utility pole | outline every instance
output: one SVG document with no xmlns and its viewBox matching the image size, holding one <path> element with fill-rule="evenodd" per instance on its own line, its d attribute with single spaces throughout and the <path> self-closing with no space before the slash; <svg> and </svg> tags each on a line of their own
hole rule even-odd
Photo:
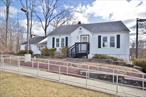
<svg viewBox="0 0 146 97">
<path fill-rule="evenodd" d="M 136 20 L 136 58 L 138 58 L 138 17 Z"/>
<path fill-rule="evenodd" d="M 146 20 L 146 19 L 141 19 L 137 18 L 136 21 L 136 58 L 138 58 L 138 27 L 139 29 L 138 23 L 141 22 L 145 22 Z"/>
<path fill-rule="evenodd" d="M 28 7 L 28 3 L 27 0 L 26 1 L 26 8 L 21 8 L 22 11 L 25 12 L 27 20 L 27 54 L 29 54 L 30 43 L 29 42 L 30 39 L 29 34 L 29 11 L 27 5 Z"/>
<path fill-rule="evenodd" d="M 30 44 L 30 40 L 29 42 L 30 38 L 29 36 L 31 35 L 29 35 L 30 33 L 29 20 L 29 13 L 28 4 L 28 0 L 26 0 L 26 4 L 25 8 L 21 8 L 22 11 L 25 12 L 27 20 L 27 54 L 25 54 L 25 62 L 31 62 L 31 54 L 29 54 Z"/>
</svg>

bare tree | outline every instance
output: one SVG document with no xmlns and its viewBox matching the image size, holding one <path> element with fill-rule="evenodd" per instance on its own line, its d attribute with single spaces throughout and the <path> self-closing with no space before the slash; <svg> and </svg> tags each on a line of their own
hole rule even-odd
<svg viewBox="0 0 146 97">
<path fill-rule="evenodd" d="M 71 15 L 69 10 L 66 10 L 65 12 L 54 19 L 51 24 L 52 25 L 54 29 L 60 26 L 70 24 L 70 22 L 73 18 L 73 16 Z"/>
<path fill-rule="evenodd" d="M 63 9 L 64 10 L 59 9 L 59 5 L 58 7 L 59 3 L 59 0 L 39 0 L 40 8 L 41 8 L 41 12 L 39 12 L 40 10 L 35 12 L 38 19 L 41 23 L 41 25 L 44 31 L 45 37 L 47 34 L 48 29 L 51 24 L 51 22 L 55 20 L 55 19 L 59 21 L 57 22 L 56 20 L 57 24 L 57 27 L 59 23 L 57 23 L 61 21 L 59 20 L 63 20 L 62 19 L 61 15 L 65 13 L 67 11 Z"/>
<path fill-rule="evenodd" d="M 7 48 L 8 44 L 8 32 L 9 20 L 9 13 L 11 2 L 13 0 L 3 0 L 4 3 L 6 7 L 6 11 L 5 15 L 6 13 L 6 18 L 5 23 L 6 21 L 6 29 L 5 27 L 6 31 L 5 40 L 7 42 L 5 43 Z"/>
</svg>

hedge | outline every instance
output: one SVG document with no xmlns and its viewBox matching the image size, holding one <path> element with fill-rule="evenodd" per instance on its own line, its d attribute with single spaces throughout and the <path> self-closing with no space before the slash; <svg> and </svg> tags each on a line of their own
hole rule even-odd
<svg viewBox="0 0 146 97">
<path fill-rule="evenodd" d="M 146 59 L 135 59 L 133 62 L 133 64 L 138 66 L 142 68 L 142 71 L 146 73 Z"/>
<path fill-rule="evenodd" d="M 56 49 L 54 48 L 51 49 L 45 48 L 41 50 L 41 54 L 44 56 L 48 56 L 53 57 L 55 56 Z"/>
<path fill-rule="evenodd" d="M 21 50 L 16 54 L 19 55 L 23 55 L 27 54 L 27 50 Z M 33 52 L 32 50 L 31 50 L 29 50 L 29 54 L 31 54 L 32 56 Z"/>
<path fill-rule="evenodd" d="M 116 61 L 121 60 L 115 57 L 106 55 L 100 54 L 96 54 L 94 57 L 94 58 L 99 59 L 110 59 L 114 61 Z"/>
</svg>

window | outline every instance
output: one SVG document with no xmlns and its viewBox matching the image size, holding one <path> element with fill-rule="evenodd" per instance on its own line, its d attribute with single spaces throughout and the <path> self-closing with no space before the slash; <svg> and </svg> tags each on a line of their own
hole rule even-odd
<svg viewBox="0 0 146 97">
<path fill-rule="evenodd" d="M 56 47 L 59 47 L 59 38 L 56 38 Z"/>
<path fill-rule="evenodd" d="M 63 37 L 62 39 L 61 37 L 61 47 L 64 47 L 65 45 L 65 43 L 63 42 L 65 42 Z"/>
<path fill-rule="evenodd" d="M 89 35 L 82 35 L 81 34 L 80 39 L 81 37 L 80 42 L 89 42 Z"/>
<path fill-rule="evenodd" d="M 110 47 L 115 47 L 115 38 L 116 37 L 112 36 L 110 38 Z"/>
<path fill-rule="evenodd" d="M 103 47 L 107 47 L 108 45 L 108 41 L 106 36 L 104 36 L 103 39 Z"/>
</svg>

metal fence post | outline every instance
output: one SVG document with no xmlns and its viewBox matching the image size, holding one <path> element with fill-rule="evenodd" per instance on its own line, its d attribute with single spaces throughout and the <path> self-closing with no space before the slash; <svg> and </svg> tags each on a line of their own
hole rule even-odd
<svg viewBox="0 0 146 97">
<path fill-rule="evenodd" d="M 114 84 L 115 76 L 115 70 L 113 68 L 113 76 L 112 81 Z"/>
<path fill-rule="evenodd" d="M 50 71 L 50 64 L 49 63 L 50 63 L 48 59 L 48 72 Z"/>
<path fill-rule="evenodd" d="M 59 74 L 58 72 L 59 76 L 59 82 L 60 80 L 60 63 L 59 66 Z"/>
<path fill-rule="evenodd" d="M 11 61 L 11 60 L 12 59 L 10 55 L 10 66 L 12 62 Z"/>
<path fill-rule="evenodd" d="M 118 93 L 118 73 L 116 76 L 116 93 Z"/>
<path fill-rule="evenodd" d="M 67 75 L 68 75 L 69 63 L 67 63 Z"/>
<path fill-rule="evenodd" d="M 87 65 L 88 67 L 87 66 L 86 78 L 86 89 L 88 87 L 88 83 L 89 73 L 89 65 Z"/>
<path fill-rule="evenodd" d="M 143 80 L 145 80 L 144 76 L 145 77 L 143 72 L 142 77 L 142 87 L 143 91 L 145 88 L 144 83 L 145 85 L 145 81 Z"/>
<path fill-rule="evenodd" d="M 2 68 L 5 69 L 5 66 L 4 63 L 5 65 L 4 61 L 4 57 L 2 55 Z"/>
<path fill-rule="evenodd" d="M 32 68 L 34 68 L 34 60 L 32 60 L 31 64 L 32 62 Z"/>
<path fill-rule="evenodd" d="M 39 62 L 37 62 L 37 74 L 39 77 Z"/>
<path fill-rule="evenodd" d="M 18 70 L 20 73 L 20 57 L 18 56 L 17 58 Z"/>
<path fill-rule="evenodd" d="M 2 65 L 2 54 L 0 57 L 0 62 Z"/>
</svg>

